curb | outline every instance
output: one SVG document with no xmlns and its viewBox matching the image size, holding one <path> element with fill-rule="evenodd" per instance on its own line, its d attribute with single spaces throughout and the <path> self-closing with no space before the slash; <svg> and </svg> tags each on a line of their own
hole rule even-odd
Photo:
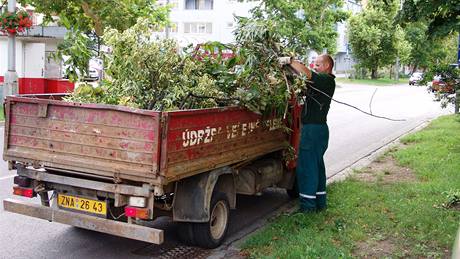
<svg viewBox="0 0 460 259">
<path fill-rule="evenodd" d="M 327 178 L 327 184 L 344 180 L 355 170 L 368 166 L 371 163 L 377 158 L 382 155 L 387 151 L 394 147 L 398 146 L 400 143 L 400 139 L 405 136 L 412 133 L 419 131 L 427 126 L 436 118 L 432 118 L 425 121 L 421 123 L 413 128 L 402 134 L 380 147 L 374 150 L 367 155 L 359 159 L 348 166 L 342 170 Z"/>
</svg>

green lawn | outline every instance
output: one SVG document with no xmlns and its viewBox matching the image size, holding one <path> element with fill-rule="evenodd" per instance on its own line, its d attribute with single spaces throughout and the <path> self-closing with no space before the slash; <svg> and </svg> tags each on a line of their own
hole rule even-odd
<svg viewBox="0 0 460 259">
<path fill-rule="evenodd" d="M 460 116 L 451 115 L 439 118 L 422 131 L 403 138 L 401 146 L 386 153 L 385 157 L 398 162 L 403 174 L 406 170 L 413 176 L 403 181 L 385 181 L 389 172 L 374 172 L 377 176 L 375 181 L 364 181 L 358 177 L 362 171 L 342 182 L 334 183 L 328 186 L 328 208 L 325 212 L 309 214 L 296 213 L 279 217 L 262 230 L 249 238 L 243 245 L 243 252 L 253 258 L 328 258 L 361 257 L 379 258 L 383 257 L 440 258 L 449 258 L 460 220 L 460 176 Z M 374 164 L 380 163 L 381 157 Z M 454 204 L 453 208 L 447 205 Z"/>
<path fill-rule="evenodd" d="M 0 105 L 0 121 L 4 121 L 4 111 L 3 106 Z"/>
<path fill-rule="evenodd" d="M 380 78 L 375 80 L 369 79 L 356 79 L 340 78 L 336 78 L 336 82 L 340 83 L 359 84 L 368 85 L 381 86 L 385 86 L 399 84 L 408 84 L 408 78 L 401 78 L 397 81 L 393 79 L 385 78 Z"/>
</svg>

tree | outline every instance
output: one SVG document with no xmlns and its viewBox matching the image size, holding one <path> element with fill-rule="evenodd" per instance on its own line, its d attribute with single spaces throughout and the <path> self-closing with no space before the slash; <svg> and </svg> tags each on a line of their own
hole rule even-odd
<svg viewBox="0 0 460 259">
<path fill-rule="evenodd" d="M 358 60 L 361 66 L 371 70 L 371 78 L 376 80 L 378 68 L 392 64 L 395 60 L 397 56 L 407 51 L 407 44 L 403 42 L 401 28 L 393 25 L 393 20 L 396 14 L 396 4 L 385 6 L 378 2 L 370 2 L 366 10 L 350 18 L 348 35 L 353 54 Z M 400 49 L 403 45 L 404 49 Z"/>
<path fill-rule="evenodd" d="M 337 32 L 335 28 L 336 23 L 344 21 L 348 17 L 348 13 L 340 9 L 342 2 L 341 0 L 318 0 L 314 1 L 296 0 L 263 0 L 262 4 L 252 10 L 253 18 L 260 20 L 270 20 L 277 24 L 277 29 L 281 36 L 286 47 L 296 53 L 305 53 L 309 49 L 315 50 L 320 53 L 325 49 L 330 53 L 335 53 L 336 47 Z"/>
<path fill-rule="evenodd" d="M 460 32 L 460 25 L 459 21 L 460 11 L 460 2 L 456 1 L 432 1 L 410 0 L 405 0 L 401 10 L 399 11 L 397 19 L 401 25 L 421 21 L 428 22 L 427 35 L 431 38 L 443 37 L 451 34 L 454 32 Z"/>
<path fill-rule="evenodd" d="M 34 7 L 36 12 L 44 14 L 46 22 L 54 20 L 53 16 L 58 16 L 60 24 L 70 30 L 76 30 L 85 32 L 90 31 L 94 31 L 97 36 L 102 36 L 106 28 L 110 27 L 122 31 L 134 25 L 139 17 L 150 18 L 153 23 L 157 23 L 165 25 L 168 18 L 168 6 L 162 7 L 155 4 L 156 0 L 113 0 L 103 1 L 81 0 L 18 0 L 22 5 L 30 5 Z"/>
<path fill-rule="evenodd" d="M 102 41 L 101 38 L 107 29 L 111 28 L 123 31 L 133 26 L 139 17 L 148 18 L 151 23 L 164 26 L 168 23 L 169 6 L 161 7 L 155 4 L 155 0 L 111 0 L 103 1 L 81 0 L 18 0 L 23 5 L 32 5 L 37 13 L 41 13 L 45 15 L 44 23 L 54 21 L 56 16 L 59 24 L 69 30 L 63 42 L 58 48 L 57 58 L 62 59 L 63 55 L 71 57 L 65 61 L 71 68 L 70 72 L 73 79 L 79 76 L 85 76 L 89 59 L 93 56 L 97 56 L 99 51 L 98 47 Z"/>
<path fill-rule="evenodd" d="M 414 22 L 405 26 L 405 37 L 408 42 L 410 42 L 412 49 L 410 53 L 408 64 L 412 67 L 412 72 L 415 72 L 419 68 L 424 70 L 438 63 L 455 63 L 456 51 L 456 43 L 457 39 L 456 35 L 445 36 L 441 38 L 430 38 L 427 34 L 428 27 L 426 22 Z"/>
</svg>

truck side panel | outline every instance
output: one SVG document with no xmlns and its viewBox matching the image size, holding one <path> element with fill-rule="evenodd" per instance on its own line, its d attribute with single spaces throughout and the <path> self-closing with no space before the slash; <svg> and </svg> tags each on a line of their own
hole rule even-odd
<svg viewBox="0 0 460 259">
<path fill-rule="evenodd" d="M 283 128 L 284 122 L 281 118 L 270 117 L 266 118 L 245 109 L 233 107 L 182 111 L 164 113 L 167 127 L 163 131 L 161 167 L 160 173 L 166 177 L 168 181 L 177 180 L 185 177 L 228 165 L 241 162 L 267 154 L 274 151 L 283 149 L 288 146 L 288 138 Z"/>
<path fill-rule="evenodd" d="M 81 172 L 117 178 L 123 178 L 150 182 L 155 177 L 158 170 L 160 113 L 118 106 L 87 104 L 80 104 L 41 99 L 8 97 L 6 104 L 6 122 L 4 159 L 24 162 L 35 165 Z"/>
</svg>

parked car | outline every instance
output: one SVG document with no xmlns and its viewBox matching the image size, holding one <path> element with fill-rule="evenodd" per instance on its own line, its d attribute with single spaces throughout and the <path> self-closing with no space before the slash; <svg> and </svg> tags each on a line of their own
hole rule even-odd
<svg viewBox="0 0 460 259">
<path fill-rule="evenodd" d="M 421 72 L 415 72 L 410 76 L 409 81 L 409 85 L 414 85 L 419 84 L 417 83 L 423 79 L 423 73 Z"/>
<path fill-rule="evenodd" d="M 433 78 L 430 88 L 431 92 L 447 93 L 452 94 L 456 91 L 455 90 L 452 84 L 448 83 L 446 83 L 446 80 L 440 76 L 438 75 Z"/>
</svg>

